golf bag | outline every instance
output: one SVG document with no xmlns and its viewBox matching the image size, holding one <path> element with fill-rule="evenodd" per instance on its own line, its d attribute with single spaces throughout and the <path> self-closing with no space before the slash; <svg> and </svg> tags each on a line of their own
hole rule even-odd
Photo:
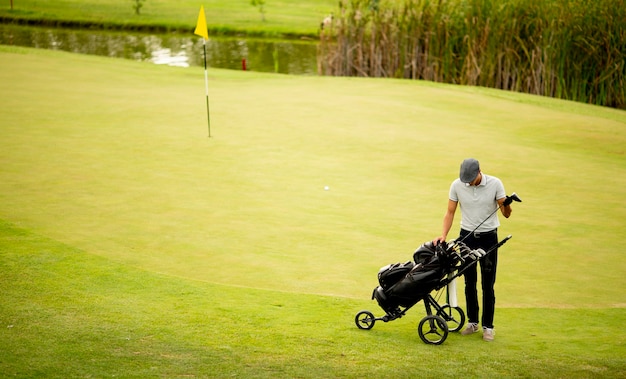
<svg viewBox="0 0 626 379">
<path fill-rule="evenodd" d="M 440 344 L 445 341 L 449 332 L 455 332 L 461 329 L 465 321 L 465 315 L 462 309 L 456 305 L 455 289 L 453 281 L 470 267 L 474 265 L 482 258 L 508 241 L 512 236 L 508 236 L 495 245 L 486 252 L 482 249 L 470 249 L 460 240 L 454 240 L 450 242 L 442 242 L 435 246 L 430 242 L 422 244 L 415 252 L 412 261 L 387 265 L 380 269 L 378 273 L 379 286 L 374 289 L 372 297 L 386 313 L 381 317 L 375 317 L 372 312 L 365 310 L 358 312 L 355 317 L 355 323 L 358 328 L 367 330 L 372 329 L 376 321 L 388 322 L 404 316 L 408 310 L 421 300 L 424 304 L 426 315 L 418 324 L 418 333 L 423 342 L 430 344 Z M 440 305 L 437 300 L 447 286 L 451 286 L 452 296 L 448 293 L 451 304 Z M 436 292 L 435 297 L 430 292 Z"/>
<path fill-rule="evenodd" d="M 414 262 L 398 263 L 388 265 L 381 268 L 378 274 L 379 286 L 373 292 L 372 299 L 376 299 L 380 307 L 386 312 L 392 314 L 399 311 L 398 307 L 410 307 L 421 300 L 444 281 L 449 270 L 450 259 L 443 254 L 438 253 L 431 242 L 427 242 L 418 248 L 414 254 Z"/>
</svg>

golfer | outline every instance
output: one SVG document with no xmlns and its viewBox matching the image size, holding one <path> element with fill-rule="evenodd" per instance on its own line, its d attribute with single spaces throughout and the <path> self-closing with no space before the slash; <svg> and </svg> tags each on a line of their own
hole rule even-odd
<svg viewBox="0 0 626 379">
<path fill-rule="evenodd" d="M 512 212 L 510 204 L 512 200 L 506 196 L 504 186 L 500 179 L 482 173 L 478 160 L 469 157 L 461 163 L 459 178 L 453 181 L 450 187 L 448 205 L 443 221 L 442 235 L 438 237 L 433 241 L 435 245 L 441 242 L 445 242 L 452 225 L 458 203 L 461 209 L 460 239 L 465 238 L 464 243 L 471 249 L 481 248 L 486 252 L 498 243 L 497 229 L 500 224 L 496 210 L 499 206 L 504 217 L 508 218 Z M 483 341 L 494 341 L 494 323 L 495 299 L 494 286 L 496 278 L 497 258 L 497 248 L 479 261 L 480 265 L 482 288 L 482 319 Z M 477 265 L 473 265 L 465 271 L 465 292 L 467 307 L 468 324 L 466 329 L 461 332 L 462 336 L 479 332 L 479 308 L 477 290 Z"/>
</svg>

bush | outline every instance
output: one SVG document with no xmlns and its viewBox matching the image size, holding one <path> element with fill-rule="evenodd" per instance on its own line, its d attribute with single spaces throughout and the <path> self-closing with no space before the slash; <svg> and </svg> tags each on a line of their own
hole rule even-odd
<svg viewBox="0 0 626 379">
<path fill-rule="evenodd" d="M 320 36 L 320 75 L 393 77 L 482 86 L 578 101 L 626 109 L 625 89 L 626 85 L 626 4 L 620 0 L 406 0 L 402 3 L 388 2 L 372 8 L 372 0 L 341 0 L 338 15 L 333 21 L 332 27 L 322 29 Z"/>
</svg>

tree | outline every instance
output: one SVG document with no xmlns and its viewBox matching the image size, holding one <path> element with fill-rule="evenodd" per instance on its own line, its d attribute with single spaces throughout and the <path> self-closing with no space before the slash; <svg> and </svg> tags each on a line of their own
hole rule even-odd
<svg viewBox="0 0 626 379">
<path fill-rule="evenodd" d="M 140 13 L 140 9 L 142 8 L 144 0 L 134 0 L 134 4 L 133 7 L 135 11 L 135 12 L 138 16 Z"/>
<path fill-rule="evenodd" d="M 262 21 L 265 22 L 265 7 L 264 9 L 265 4 L 265 0 L 251 0 L 251 5 L 256 6 L 254 7 L 258 6 L 262 17 Z"/>
</svg>

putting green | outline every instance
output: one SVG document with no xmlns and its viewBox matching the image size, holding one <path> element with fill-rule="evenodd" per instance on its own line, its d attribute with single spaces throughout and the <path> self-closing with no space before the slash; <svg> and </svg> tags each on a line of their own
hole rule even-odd
<svg viewBox="0 0 626 379">
<path fill-rule="evenodd" d="M 574 103 L 486 89 L 397 80 L 288 76 L 210 69 L 209 82 L 212 139 L 208 137 L 202 69 L 166 68 L 143 63 L 2 46 L 0 50 L 0 96 L 3 110 L 0 114 L 0 218 L 12 224 L 119 263 L 164 274 L 220 284 L 367 299 L 376 284 L 376 270 L 387 263 L 409 260 L 415 247 L 439 234 L 450 181 L 457 175 L 459 162 L 470 155 L 481 160 L 483 172 L 501 177 L 508 192 L 517 192 L 525 203 L 515 204 L 512 218 L 502 221 L 501 235 L 511 234 L 515 237 L 502 249 L 497 287 L 499 307 L 625 307 L 626 264 L 622 257 L 626 211 L 622 203 L 626 193 L 626 112 Z"/>
</svg>

